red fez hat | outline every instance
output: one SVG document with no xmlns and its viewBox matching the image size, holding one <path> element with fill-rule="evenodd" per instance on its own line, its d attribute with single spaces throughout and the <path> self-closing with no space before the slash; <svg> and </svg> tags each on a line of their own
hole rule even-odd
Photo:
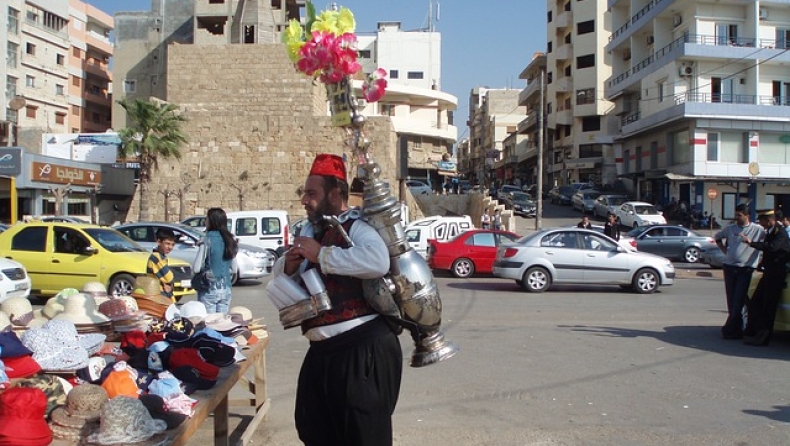
<svg viewBox="0 0 790 446">
<path fill-rule="evenodd" d="M 320 154 L 316 156 L 311 169 L 309 175 L 314 175 L 331 176 L 347 182 L 347 176 L 344 162 L 340 156 L 331 154 Z"/>
</svg>

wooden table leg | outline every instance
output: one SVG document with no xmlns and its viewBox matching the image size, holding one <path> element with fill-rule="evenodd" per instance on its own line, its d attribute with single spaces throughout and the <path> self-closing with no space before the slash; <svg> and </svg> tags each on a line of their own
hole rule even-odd
<svg viewBox="0 0 790 446">
<path fill-rule="evenodd" d="M 267 383 L 266 360 L 266 353 L 265 349 L 259 357 L 255 359 L 254 368 L 255 399 L 255 404 L 256 410 L 260 410 L 267 398 Z M 268 419 L 268 415 L 267 417 L 263 419 Z"/>
<path fill-rule="evenodd" d="M 229 440 L 228 436 L 229 432 L 228 421 L 228 395 L 226 394 L 221 400 L 214 410 L 213 412 L 214 422 L 214 440 L 215 446 L 229 446 Z"/>
</svg>

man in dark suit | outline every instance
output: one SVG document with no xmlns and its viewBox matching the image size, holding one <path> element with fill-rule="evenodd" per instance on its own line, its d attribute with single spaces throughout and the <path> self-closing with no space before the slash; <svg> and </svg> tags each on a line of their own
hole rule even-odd
<svg viewBox="0 0 790 446">
<path fill-rule="evenodd" d="M 763 241 L 752 241 L 746 235 L 742 235 L 744 243 L 762 252 L 762 260 L 758 268 L 762 270 L 763 274 L 751 298 L 747 300 L 748 320 L 747 326 L 744 332 L 744 343 L 756 346 L 768 346 L 772 332 L 778 304 L 784 290 L 787 271 L 787 264 L 790 259 L 790 240 L 783 226 L 776 221 L 774 209 L 758 211 L 758 223 L 766 229 L 766 234 Z"/>
</svg>

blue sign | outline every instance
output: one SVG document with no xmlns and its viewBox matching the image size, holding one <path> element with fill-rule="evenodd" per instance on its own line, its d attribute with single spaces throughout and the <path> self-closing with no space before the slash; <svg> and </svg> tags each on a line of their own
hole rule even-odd
<svg viewBox="0 0 790 446">
<path fill-rule="evenodd" d="M 0 175 L 5 176 L 11 176 L 15 177 L 21 175 L 21 148 L 0 148 Z"/>
<path fill-rule="evenodd" d="M 455 171 L 456 169 L 456 164 L 455 162 L 445 161 L 440 161 L 438 164 L 438 168 L 439 170 L 448 171 Z"/>
</svg>

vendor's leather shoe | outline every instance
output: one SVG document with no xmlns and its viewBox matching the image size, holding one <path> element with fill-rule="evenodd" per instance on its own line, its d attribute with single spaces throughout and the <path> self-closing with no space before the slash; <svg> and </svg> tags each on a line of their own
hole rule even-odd
<svg viewBox="0 0 790 446">
<path fill-rule="evenodd" d="M 767 346 L 769 341 L 769 333 L 767 330 L 763 330 L 759 332 L 754 336 L 744 337 L 744 343 L 748 345 L 757 346 Z"/>
</svg>

